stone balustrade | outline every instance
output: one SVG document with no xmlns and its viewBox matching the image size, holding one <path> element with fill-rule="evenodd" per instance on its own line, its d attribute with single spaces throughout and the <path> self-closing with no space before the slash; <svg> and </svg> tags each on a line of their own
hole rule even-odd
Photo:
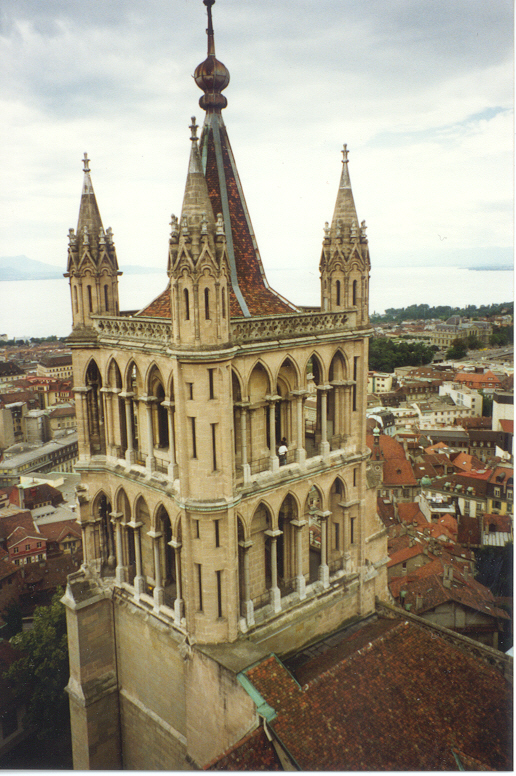
<svg viewBox="0 0 516 776">
<path fill-rule="evenodd" d="M 281 340 L 320 334 L 330 334 L 334 332 L 352 330 L 356 324 L 356 311 L 294 313 L 286 315 L 255 317 L 247 319 L 232 319 L 230 327 L 231 337 L 231 344 L 242 344 L 262 341 Z M 128 341 L 135 343 L 161 344 L 172 345 L 172 321 L 166 318 L 117 316 L 93 316 L 93 325 L 102 341 Z"/>
</svg>

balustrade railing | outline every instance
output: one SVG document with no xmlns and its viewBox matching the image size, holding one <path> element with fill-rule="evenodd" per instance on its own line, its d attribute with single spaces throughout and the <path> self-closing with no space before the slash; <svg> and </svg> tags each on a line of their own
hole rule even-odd
<svg viewBox="0 0 516 776">
<path fill-rule="evenodd" d="M 308 335 L 330 333 L 334 331 L 348 330 L 356 326 L 356 311 L 295 313 L 286 315 L 255 317 L 247 319 L 232 319 L 230 323 L 230 343 L 244 344 L 249 342 L 300 337 Z M 172 344 L 173 336 L 172 320 L 167 318 L 119 316 L 104 316 L 98 315 L 92 317 L 94 327 L 102 339 L 137 342 Z"/>
</svg>

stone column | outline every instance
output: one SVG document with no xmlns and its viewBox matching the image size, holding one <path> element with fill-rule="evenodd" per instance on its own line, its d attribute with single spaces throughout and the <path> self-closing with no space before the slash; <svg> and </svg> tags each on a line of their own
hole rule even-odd
<svg viewBox="0 0 516 776">
<path fill-rule="evenodd" d="M 253 542 L 249 540 L 239 541 L 239 545 L 243 550 L 244 594 L 244 602 L 246 621 L 247 625 L 251 626 L 255 624 L 253 603 L 250 597 L 250 581 L 249 558 L 249 553 L 252 546 Z"/>
<path fill-rule="evenodd" d="M 325 588 L 329 587 L 329 568 L 327 562 L 327 522 L 328 518 L 332 513 L 329 511 L 318 511 L 317 514 L 321 522 L 321 564 L 319 568 L 319 578 Z"/>
<path fill-rule="evenodd" d="M 85 441 L 87 450 L 85 454 L 80 455 L 80 460 L 83 460 L 89 457 L 90 451 L 88 442 L 89 438 L 88 429 L 88 416 L 86 395 L 92 389 L 86 386 L 78 387 L 79 386 L 73 388 L 74 394 L 78 394 L 80 398 L 80 410 L 77 414 L 77 418 L 79 439 Z"/>
<path fill-rule="evenodd" d="M 181 574 L 181 564 L 180 560 L 181 542 L 173 539 L 168 543 L 174 550 L 176 581 L 176 598 L 174 604 L 175 621 L 177 625 L 181 625 L 181 622 L 184 616 L 184 609 L 182 597 Z"/>
<path fill-rule="evenodd" d="M 330 447 L 327 436 L 327 392 L 333 387 L 330 385 L 318 385 L 317 390 L 321 392 L 321 439 L 320 452 L 323 458 L 324 459 L 328 457 L 330 451 Z"/>
<path fill-rule="evenodd" d="M 145 580 L 142 573 L 142 561 L 140 539 L 140 533 L 139 529 L 144 523 L 131 521 L 128 525 L 134 532 L 135 559 L 136 571 L 135 577 L 133 583 L 136 597 L 139 598 L 139 596 L 145 592 Z"/>
<path fill-rule="evenodd" d="M 123 563 L 123 556 L 122 533 L 121 520 L 123 516 L 123 512 L 110 512 L 111 521 L 115 528 L 116 560 L 115 580 L 117 585 L 121 586 L 126 581 L 125 570 Z"/>
<path fill-rule="evenodd" d="M 306 596 L 306 581 L 303 572 L 303 546 L 302 542 L 303 536 L 303 527 L 307 525 L 307 521 L 300 519 L 298 520 L 291 520 L 291 525 L 295 526 L 296 530 L 296 589 L 299 595 L 300 600 L 303 600 Z"/>
<path fill-rule="evenodd" d="M 113 441 L 112 405 L 111 400 L 111 387 L 103 387 L 99 389 L 103 399 L 104 407 L 105 425 L 104 423 L 105 434 L 106 454 L 111 456 L 111 449 Z"/>
<path fill-rule="evenodd" d="M 169 444 L 169 457 L 168 476 L 173 480 L 177 478 L 178 474 L 178 469 L 175 454 L 175 443 L 174 420 L 175 403 L 171 401 L 165 400 L 160 404 L 167 409 Z"/>
<path fill-rule="evenodd" d="M 277 581 L 277 537 L 283 533 L 278 529 L 274 529 L 272 530 L 267 530 L 263 533 L 271 538 L 271 578 L 270 601 L 274 613 L 281 611 L 281 596 Z"/>
<path fill-rule="evenodd" d="M 276 454 L 276 444 L 275 421 L 275 403 L 282 398 L 278 395 L 270 395 L 265 397 L 265 398 L 269 404 L 269 426 L 270 448 L 270 469 L 274 472 L 279 470 L 279 460 Z"/>
<path fill-rule="evenodd" d="M 134 393 L 128 392 L 120 392 L 119 397 L 124 399 L 125 405 L 127 447 L 125 455 L 127 464 L 132 464 L 135 460 L 135 453 L 133 443 L 133 429 L 132 406 L 131 400 L 134 396 Z"/>
<path fill-rule="evenodd" d="M 297 404 L 296 423 L 297 429 L 296 434 L 297 438 L 296 461 L 303 466 L 306 461 L 306 451 L 304 445 L 304 417 L 303 415 L 304 401 L 309 392 L 305 389 L 300 390 L 295 390 L 291 393 L 296 396 Z"/>
<path fill-rule="evenodd" d="M 154 455 L 154 436 L 153 429 L 152 406 L 156 399 L 156 397 L 148 395 L 140 398 L 145 403 L 146 409 L 147 431 L 147 452 L 146 467 L 149 472 L 155 471 L 156 465 L 156 461 Z"/>
<path fill-rule="evenodd" d="M 160 540 L 163 535 L 163 533 L 152 530 L 147 533 L 153 542 L 154 566 L 154 577 L 155 585 L 153 594 L 154 602 L 154 607 L 157 611 L 164 602 L 164 590 L 162 584 L 160 550 Z"/>
</svg>

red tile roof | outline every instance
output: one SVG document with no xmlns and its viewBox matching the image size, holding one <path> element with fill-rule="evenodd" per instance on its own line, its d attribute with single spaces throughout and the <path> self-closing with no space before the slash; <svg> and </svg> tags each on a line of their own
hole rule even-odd
<svg viewBox="0 0 516 776">
<path fill-rule="evenodd" d="M 514 422 L 513 420 L 505 419 L 501 419 L 500 422 L 501 429 L 503 432 L 513 434 L 514 432 Z"/>
<path fill-rule="evenodd" d="M 274 656 L 247 671 L 247 677 L 278 716 L 268 724 L 300 770 L 455 770 L 457 766 L 452 750 L 459 750 L 468 762 L 500 770 L 511 769 L 510 723 L 511 692 L 509 685 L 499 672 L 447 642 L 436 632 L 429 632 L 412 623 L 384 620 L 349 637 L 304 668 L 311 677 L 301 687 Z M 257 752 L 254 758 L 247 752 L 246 769 L 257 770 L 264 752 Z M 231 758 L 223 757 L 215 767 L 231 770 L 236 769 Z"/>
</svg>

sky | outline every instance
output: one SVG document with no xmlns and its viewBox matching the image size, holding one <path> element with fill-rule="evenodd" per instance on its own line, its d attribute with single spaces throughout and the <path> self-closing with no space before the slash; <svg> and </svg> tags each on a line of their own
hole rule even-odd
<svg viewBox="0 0 516 776">
<path fill-rule="evenodd" d="M 225 118 L 264 266 L 317 275 L 325 221 L 331 221 L 340 176 L 343 142 L 348 144 L 352 185 L 359 219 L 367 222 L 372 266 L 508 264 L 513 237 L 513 0 L 316 0 L 217 0 L 213 12 L 217 56 L 230 71 Z M 200 0 L 3 0 L 0 16 L 1 122 L 0 256 L 22 255 L 65 268 L 68 228 L 76 227 L 82 181 L 82 155 L 87 152 L 104 227 L 113 229 L 119 263 L 166 268 L 170 215 L 181 211 L 188 160 L 191 115 L 201 124 L 204 116 L 192 74 L 206 55 L 206 9 Z"/>
</svg>

